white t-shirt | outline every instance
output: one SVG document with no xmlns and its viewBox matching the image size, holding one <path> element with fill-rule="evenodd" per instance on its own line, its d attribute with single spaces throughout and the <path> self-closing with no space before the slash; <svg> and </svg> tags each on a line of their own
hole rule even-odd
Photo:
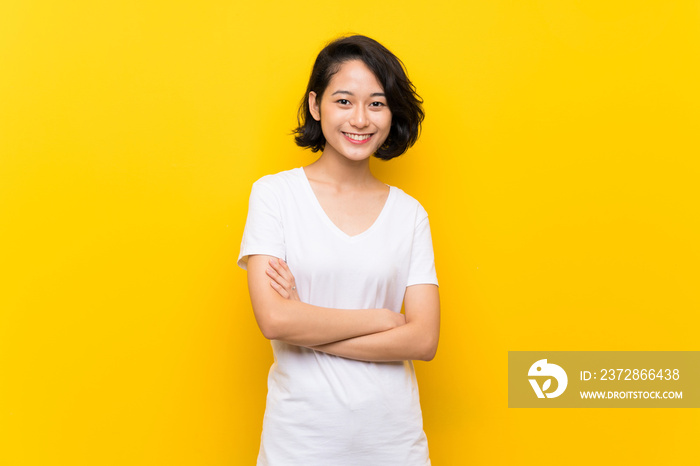
<svg viewBox="0 0 700 466">
<path fill-rule="evenodd" d="M 370 465 L 425 466 L 430 464 L 414 369 L 411 361 L 375 363 L 348 359 L 273 340 L 272 345 L 275 362 L 269 372 L 267 402 L 258 465 L 287 466 L 357 466 Z M 302 168 L 297 168 L 261 178 L 253 184 L 238 264 L 245 269 L 249 255 L 261 254 L 284 258 L 294 276 L 300 300 L 314 305 L 340 309 L 388 308 L 400 313 L 406 287 L 417 284 L 437 284 L 430 230 L 427 213 L 417 201 L 393 185 L 382 211 L 372 226 L 357 236 L 348 236 L 331 221 L 321 207 Z"/>
</svg>

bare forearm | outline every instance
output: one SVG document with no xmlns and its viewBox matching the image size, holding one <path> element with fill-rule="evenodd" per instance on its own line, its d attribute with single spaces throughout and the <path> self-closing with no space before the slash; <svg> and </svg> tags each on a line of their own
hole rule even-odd
<svg viewBox="0 0 700 466">
<path fill-rule="evenodd" d="M 356 310 L 325 308 L 304 303 L 296 299 L 288 299 L 291 292 L 296 298 L 296 292 L 290 282 L 271 273 L 271 268 L 288 272 L 283 262 L 276 258 L 262 255 L 250 256 L 248 263 L 248 280 L 251 302 L 257 323 L 264 336 L 269 339 L 279 340 L 299 346 L 314 346 L 388 330 L 406 323 L 403 315 L 386 309 L 362 309 Z M 283 292 L 288 298 L 284 297 L 270 285 L 275 283 L 269 276 L 274 276 L 288 288 Z M 292 276 L 288 273 L 288 279 L 293 280 Z"/>
<path fill-rule="evenodd" d="M 300 346 L 315 346 L 386 331 L 394 328 L 401 323 L 401 316 L 386 309 L 364 309 L 352 310 L 327 308 L 310 305 L 299 301 L 281 300 L 273 305 L 275 309 L 267 310 L 266 315 L 257 320 L 263 333 L 267 338 L 281 341 Z"/>
<path fill-rule="evenodd" d="M 436 354 L 439 337 L 440 323 L 440 309 L 438 288 L 434 285 L 417 285 L 408 287 L 405 294 L 406 324 L 402 326 L 386 331 L 358 337 L 314 347 L 314 349 L 347 358 L 368 361 L 431 360 Z"/>
<path fill-rule="evenodd" d="M 376 362 L 385 361 L 418 360 L 430 361 L 434 357 L 437 349 L 438 337 L 437 332 L 428 332 L 420 325 L 416 323 L 410 323 L 387 331 L 357 337 L 322 345 L 314 346 L 313 349 L 342 357 L 359 360 Z"/>
</svg>

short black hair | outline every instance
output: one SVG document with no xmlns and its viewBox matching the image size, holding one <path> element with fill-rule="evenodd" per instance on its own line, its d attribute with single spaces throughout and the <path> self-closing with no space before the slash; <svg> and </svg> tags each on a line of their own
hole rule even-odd
<svg viewBox="0 0 700 466">
<path fill-rule="evenodd" d="M 316 58 L 305 94 L 298 111 L 298 127 L 294 130 L 296 145 L 309 148 L 314 152 L 324 149 L 326 141 L 319 121 L 315 120 L 310 113 L 308 98 L 310 92 L 315 92 L 319 103 L 333 75 L 338 72 L 343 63 L 353 60 L 361 60 L 373 73 L 383 87 L 388 106 L 392 113 L 391 127 L 387 139 L 374 155 L 384 161 L 401 155 L 416 142 L 420 134 L 424 113 L 422 106 L 423 101 L 416 92 L 415 87 L 407 77 L 404 64 L 392 52 L 376 41 L 361 34 L 336 39 L 324 47 Z"/>
</svg>

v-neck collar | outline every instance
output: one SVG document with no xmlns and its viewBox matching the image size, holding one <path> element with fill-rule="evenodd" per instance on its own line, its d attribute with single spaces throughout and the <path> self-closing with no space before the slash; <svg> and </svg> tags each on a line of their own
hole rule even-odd
<svg viewBox="0 0 700 466">
<path fill-rule="evenodd" d="M 355 235 L 350 235 L 342 230 L 332 221 L 323 208 L 314 191 L 303 167 L 297 169 L 300 177 L 305 188 L 315 209 L 323 220 L 335 233 L 347 240 L 352 241 L 356 241 L 370 234 L 381 222 L 395 195 L 395 188 L 389 185 L 389 193 L 380 213 L 369 227 L 360 233 Z"/>
</svg>

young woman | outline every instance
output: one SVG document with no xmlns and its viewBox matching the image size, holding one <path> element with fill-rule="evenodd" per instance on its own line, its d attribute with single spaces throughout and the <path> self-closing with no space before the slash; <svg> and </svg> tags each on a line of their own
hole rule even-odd
<svg viewBox="0 0 700 466">
<path fill-rule="evenodd" d="M 322 154 L 313 164 L 260 178 L 253 186 L 238 264 L 248 271 L 249 292 L 255 317 L 264 336 L 271 340 L 275 361 L 269 373 L 267 402 L 258 465 L 335 465 L 424 466 L 430 463 L 412 360 L 431 360 L 436 352 L 439 333 L 439 296 L 427 213 L 417 201 L 399 189 L 380 182 L 370 171 L 369 159 L 373 155 L 385 160 L 401 155 L 417 140 L 423 116 L 421 101 L 398 59 L 378 42 L 363 36 L 351 36 L 331 42 L 318 55 L 299 113 L 299 127 L 295 130 L 297 144 Z"/>
</svg>

